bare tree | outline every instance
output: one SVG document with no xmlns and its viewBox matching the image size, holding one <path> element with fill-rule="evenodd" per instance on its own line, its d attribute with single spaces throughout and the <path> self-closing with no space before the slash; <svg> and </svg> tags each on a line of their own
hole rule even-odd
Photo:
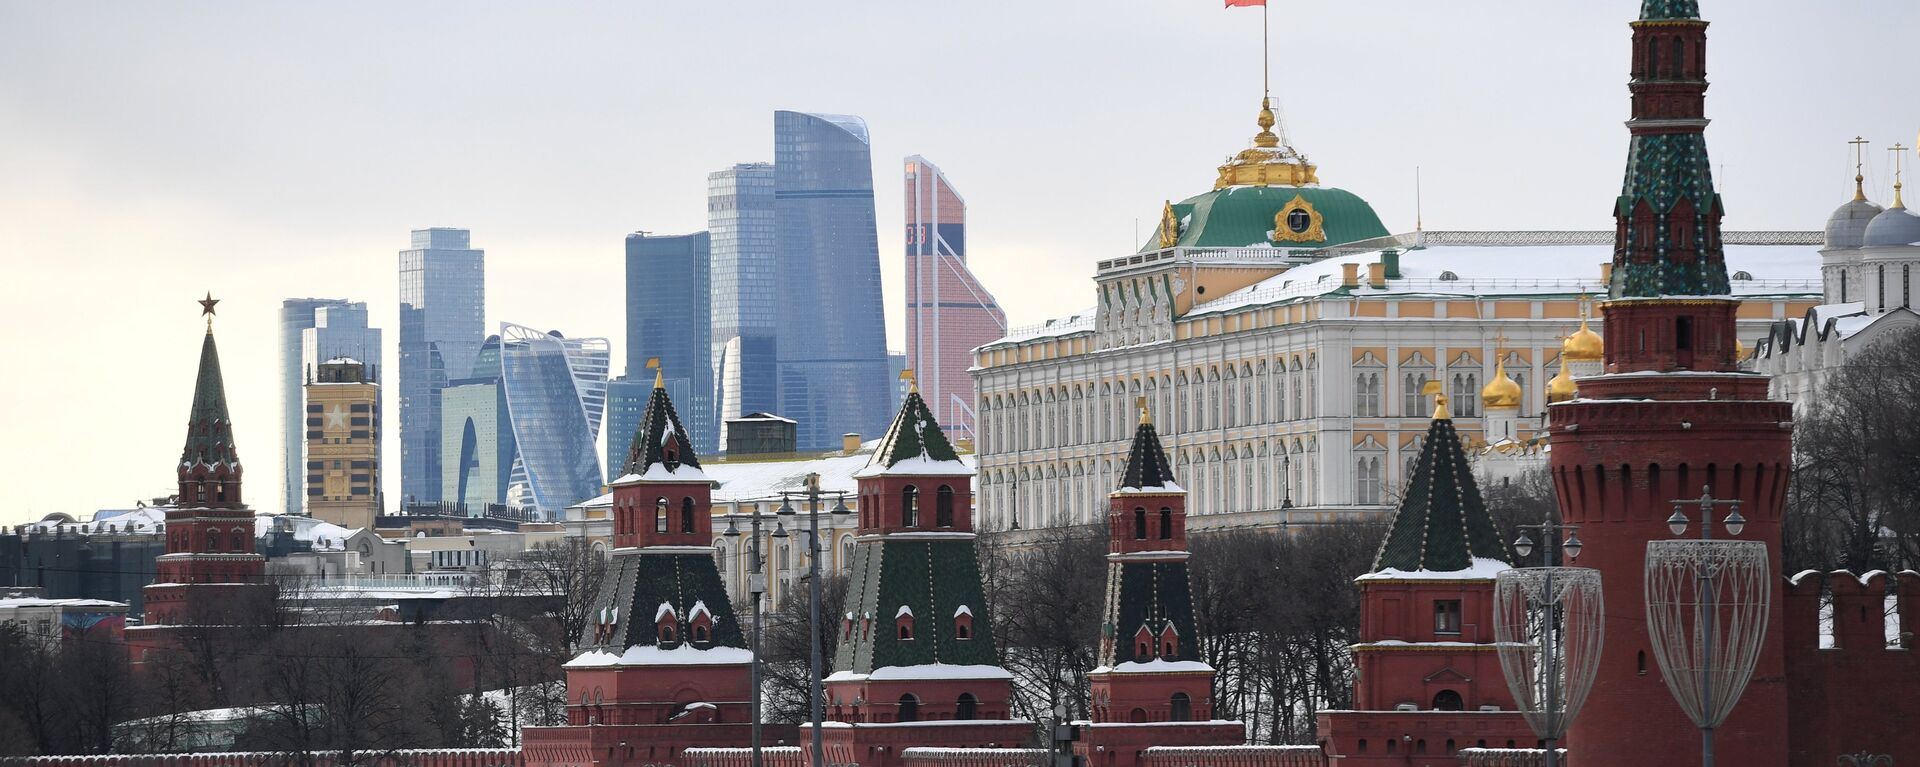
<svg viewBox="0 0 1920 767">
<path fill-rule="evenodd" d="M 1009 545 L 1006 536 L 983 536 L 978 549 L 983 572 L 988 574 L 986 587 L 1001 664 L 1015 676 L 1013 707 L 1017 715 L 1039 722 L 1049 719 L 1056 707 L 1064 705 L 1072 717 L 1089 715 L 1087 675 L 1097 664 L 1096 645 L 1105 611 L 1104 586 L 1108 576 L 1105 527 L 1053 528 L 1035 533 L 1017 547 Z"/>
<path fill-rule="evenodd" d="M 847 578 L 843 573 L 823 573 L 821 589 L 820 625 L 817 632 L 809 632 L 809 595 L 804 576 L 796 581 L 772 611 L 763 617 L 763 667 L 762 682 L 763 718 L 770 723 L 803 723 L 809 719 L 810 674 L 810 640 L 820 646 L 823 662 L 822 674 L 830 674 L 837 644 L 836 628 L 840 622 L 832 616 L 844 614 Z"/>
<path fill-rule="evenodd" d="M 1913 567 L 1920 559 L 1920 330 L 1906 330 L 1859 350 L 1812 393 L 1796 418 L 1793 474 L 1788 497 L 1784 570 L 1848 568 L 1857 571 Z"/>
</svg>

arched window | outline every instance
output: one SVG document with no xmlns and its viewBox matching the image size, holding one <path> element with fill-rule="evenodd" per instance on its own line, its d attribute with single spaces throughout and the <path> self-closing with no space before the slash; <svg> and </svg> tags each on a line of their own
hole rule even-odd
<svg viewBox="0 0 1920 767">
<path fill-rule="evenodd" d="M 1147 712 L 1142 708 L 1135 708 L 1130 712 L 1129 721 L 1133 723 L 1145 723 L 1147 720 Z"/>
<path fill-rule="evenodd" d="M 954 718 L 958 720 L 971 720 L 977 717 L 978 700 L 972 693 L 962 693 L 957 699 Z"/>
<path fill-rule="evenodd" d="M 1170 721 L 1190 721 L 1193 717 L 1191 700 L 1185 692 L 1176 692 L 1170 698 Z"/>
<path fill-rule="evenodd" d="M 696 624 L 692 629 L 692 638 L 694 642 L 705 642 L 709 640 L 709 631 L 707 626 Z"/>
<path fill-rule="evenodd" d="M 1159 537 L 1163 540 L 1170 540 L 1173 536 L 1173 516 L 1171 507 L 1162 507 L 1159 512 L 1160 516 L 1160 522 Z"/>
<path fill-rule="evenodd" d="M 949 528 L 954 526 L 955 522 L 954 497 L 955 493 L 951 486 L 942 484 L 936 491 L 936 527 Z"/>
<path fill-rule="evenodd" d="M 682 499 L 681 506 L 681 532 L 685 534 L 695 533 L 695 500 L 689 496 Z"/>
<path fill-rule="evenodd" d="M 658 635 L 658 639 L 661 644 L 669 644 L 673 642 L 675 638 L 675 630 L 670 618 L 663 620 L 657 627 Z"/>
<path fill-rule="evenodd" d="M 663 497 L 656 498 L 654 526 L 656 533 L 665 533 L 669 532 L 668 510 L 669 503 L 667 499 Z"/>
<path fill-rule="evenodd" d="M 915 527 L 919 525 L 918 493 L 917 486 L 909 485 L 902 488 L 902 525 L 908 527 Z"/>
<path fill-rule="evenodd" d="M 1437 693 L 1432 702 L 1432 709 L 1438 711 L 1460 711 L 1464 709 L 1463 699 L 1459 693 L 1450 689 L 1444 689 Z"/>
<path fill-rule="evenodd" d="M 1685 48 L 1684 39 L 1676 36 L 1672 41 L 1672 53 L 1670 59 L 1669 66 L 1674 77 L 1682 77 L 1685 73 Z"/>
<path fill-rule="evenodd" d="M 1137 540 L 1143 540 L 1147 539 L 1147 513 L 1145 507 L 1137 507 L 1134 509 L 1133 532 L 1133 537 Z"/>
<path fill-rule="evenodd" d="M 919 700 L 910 693 L 902 696 L 899 700 L 896 721 L 901 722 L 911 722 L 918 721 Z"/>
<path fill-rule="evenodd" d="M 210 529 L 207 533 L 207 551 L 212 552 L 217 552 L 221 551 L 221 541 L 219 531 Z"/>
</svg>

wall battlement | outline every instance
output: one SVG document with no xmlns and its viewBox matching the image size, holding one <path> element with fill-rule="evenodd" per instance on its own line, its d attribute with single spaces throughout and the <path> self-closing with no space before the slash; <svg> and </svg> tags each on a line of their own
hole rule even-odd
<svg viewBox="0 0 1920 767">
<path fill-rule="evenodd" d="M 1790 765 L 1831 765 L 1840 755 L 1860 752 L 1892 754 L 1920 754 L 1920 732 L 1910 726 L 1908 707 L 1888 704 L 1885 698 L 1867 692 L 1920 689 L 1920 654 L 1915 654 L 1915 633 L 1920 627 L 1920 573 L 1872 571 L 1861 575 L 1843 570 L 1830 572 L 1806 571 L 1787 579 L 1783 592 L 1785 657 L 1790 695 Z M 1831 597 L 1831 647 L 1822 647 L 1823 600 Z M 1896 641 L 1889 643 L 1889 618 L 1897 622 Z"/>
</svg>

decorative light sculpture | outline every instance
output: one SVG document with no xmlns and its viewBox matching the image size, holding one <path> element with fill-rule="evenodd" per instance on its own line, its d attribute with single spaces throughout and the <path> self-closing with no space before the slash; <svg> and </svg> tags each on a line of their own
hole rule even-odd
<svg viewBox="0 0 1920 767">
<path fill-rule="evenodd" d="M 1545 746 L 1545 766 L 1552 767 L 1559 762 L 1555 742 L 1561 740 L 1592 688 L 1603 644 L 1604 604 L 1600 573 L 1590 568 L 1549 566 L 1508 569 L 1497 574 L 1494 595 L 1496 648 L 1508 686 L 1524 718 Z M 1543 552 L 1550 563 L 1556 560 L 1555 549 L 1564 550 L 1569 559 L 1577 558 L 1581 545 L 1576 535 L 1569 534 L 1564 542 Z M 1539 530 L 1547 541 L 1555 541 L 1572 527 L 1551 522 L 1522 528 Z M 1514 545 L 1521 557 L 1529 556 L 1535 543 L 1524 531 Z"/>
<path fill-rule="evenodd" d="M 1714 499 L 1705 486 L 1699 499 L 1676 500 L 1668 525 L 1676 535 L 1683 534 L 1690 521 L 1682 510 L 1686 504 L 1696 504 L 1701 514 L 1701 538 L 1652 541 L 1647 544 L 1644 581 L 1647 621 L 1654 654 L 1671 694 L 1702 733 L 1703 766 L 1714 765 L 1714 729 L 1724 722 L 1745 690 L 1764 642 L 1770 605 L 1772 573 L 1764 542 L 1712 540 L 1714 506 L 1727 503 L 1731 511 L 1722 523 L 1731 534 L 1739 535 L 1746 521 L 1740 514 L 1740 502 Z"/>
</svg>

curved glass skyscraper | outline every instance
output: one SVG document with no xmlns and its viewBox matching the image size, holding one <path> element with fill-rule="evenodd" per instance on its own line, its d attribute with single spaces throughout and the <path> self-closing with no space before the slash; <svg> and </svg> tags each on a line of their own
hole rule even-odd
<svg viewBox="0 0 1920 767">
<path fill-rule="evenodd" d="M 501 327 L 501 378 L 518 456 L 513 467 L 509 500 L 516 505 L 532 507 L 544 518 L 556 518 L 566 506 L 597 496 L 604 482 L 597 442 L 605 405 L 611 345 L 603 338 L 566 339 L 557 332 L 547 333 L 505 322 Z"/>
<path fill-rule="evenodd" d="M 866 125 L 859 117 L 780 111 L 775 113 L 775 212 L 778 282 L 776 344 L 780 414 L 798 421 L 800 449 L 824 449 L 839 446 L 842 432 L 879 435 L 889 422 L 892 407 L 878 251 L 869 138 Z"/>
</svg>

